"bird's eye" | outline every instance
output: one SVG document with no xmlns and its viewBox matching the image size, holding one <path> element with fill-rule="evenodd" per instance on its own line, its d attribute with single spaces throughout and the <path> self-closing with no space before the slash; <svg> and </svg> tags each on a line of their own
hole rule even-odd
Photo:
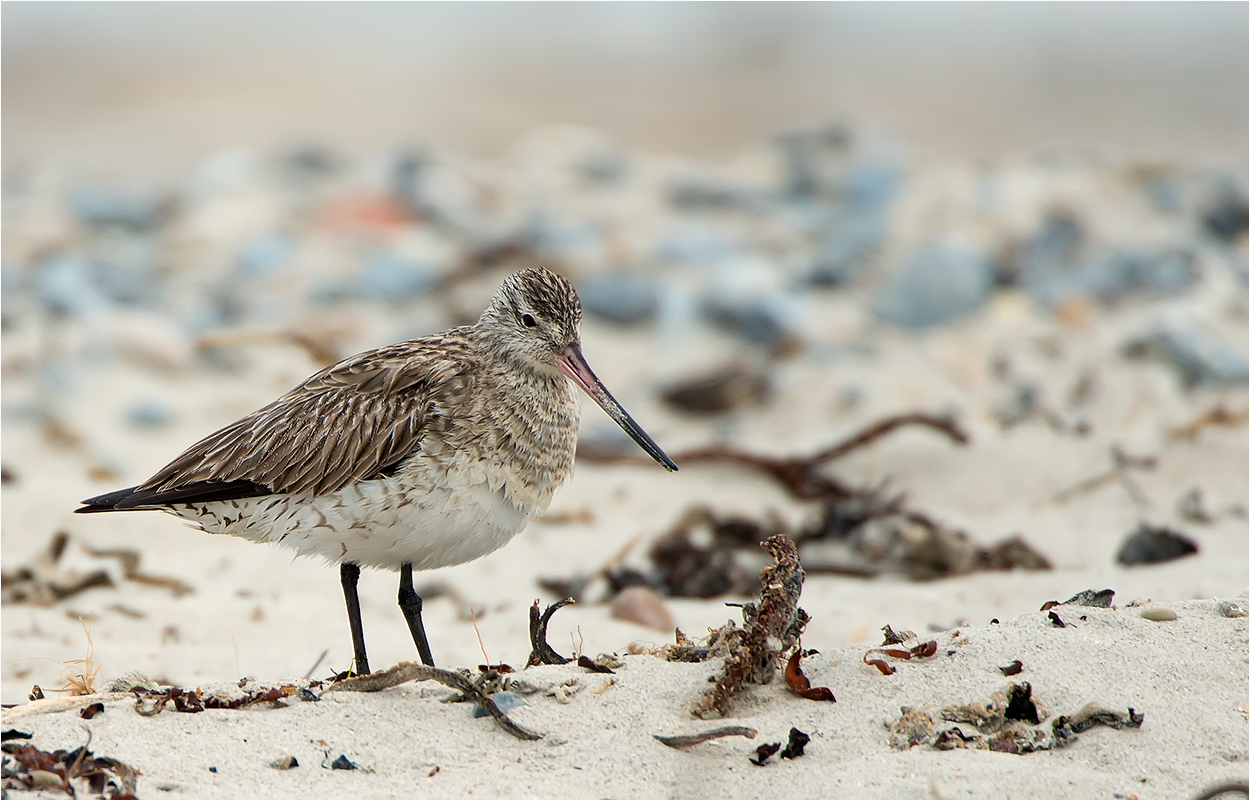
<svg viewBox="0 0 1250 801">
<path fill-rule="evenodd" d="M 537 326 L 537 322 L 535 318 L 531 314 L 525 313 L 521 318 L 524 325 L 529 328 L 533 328 Z"/>
</svg>

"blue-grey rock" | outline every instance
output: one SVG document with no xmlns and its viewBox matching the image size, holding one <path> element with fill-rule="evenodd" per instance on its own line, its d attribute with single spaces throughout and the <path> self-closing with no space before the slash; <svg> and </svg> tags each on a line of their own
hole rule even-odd
<svg viewBox="0 0 1250 801">
<path fill-rule="evenodd" d="M 442 272 L 434 264 L 405 259 L 385 249 L 377 249 L 367 254 L 360 273 L 353 283 L 352 290 L 356 296 L 368 299 L 382 300 L 397 303 L 432 292 L 442 278 Z"/>
<path fill-rule="evenodd" d="M 280 168 L 286 176 L 297 181 L 303 181 L 332 174 L 340 168 L 340 160 L 330 149 L 314 144 L 310 144 L 294 148 L 279 159 Z"/>
<path fill-rule="evenodd" d="M 167 405 L 158 401 L 148 399 L 135 401 L 126 409 L 125 416 L 127 422 L 137 428 L 153 429 L 165 426 L 172 420 L 173 414 Z"/>
<path fill-rule="evenodd" d="M 1025 286 L 1046 284 L 1057 274 L 1073 268 L 1082 258 L 1086 237 L 1084 224 L 1075 215 L 1060 211 L 1048 215 L 1039 231 L 1026 242 L 1020 254 L 1013 273 L 1004 277 L 1006 283 L 1020 283 Z"/>
<path fill-rule="evenodd" d="M 776 141 L 782 154 L 783 167 L 782 188 L 786 195 L 799 198 L 810 198 L 822 194 L 826 188 L 829 167 L 825 164 L 831 157 L 843 159 L 852 146 L 853 138 L 849 129 L 839 123 L 810 129 L 787 132 L 777 137 Z"/>
<path fill-rule="evenodd" d="M 1187 290 L 1197 278 L 1195 259 L 1191 251 L 1174 248 L 1148 250 L 1120 248 L 1090 253 L 1084 225 L 1075 215 L 1065 212 L 1055 212 L 1048 216 L 1040 230 L 1026 242 L 1016 262 L 998 277 L 1005 283 L 1019 284 L 1030 297 L 1045 306 L 1054 306 L 1071 297 L 1088 297 L 1107 303 L 1117 303 L 1132 294 L 1141 292 L 1158 295 L 1173 295 Z"/>
<path fill-rule="evenodd" d="M 878 294 L 873 304 L 874 311 L 882 318 L 911 328 L 928 327 L 949 321 L 974 311 L 987 301 L 994 287 L 994 271 L 989 259 L 982 253 L 967 247 L 950 244 L 941 244 L 923 248 L 909 260 L 901 273 Z"/>
<path fill-rule="evenodd" d="M 777 344 L 789 333 L 785 311 L 773 298 L 759 298 L 746 303 L 735 302 L 722 296 L 711 296 L 705 300 L 704 308 L 710 319 L 721 327 L 738 334 L 750 342 L 770 346 Z"/>
<path fill-rule="evenodd" d="M 774 348 L 794 336 L 800 309 L 799 299 L 786 291 L 779 277 L 781 266 L 771 260 L 747 255 L 741 255 L 706 268 L 709 284 L 700 302 L 701 310 L 711 322 L 751 342 Z"/>
<path fill-rule="evenodd" d="M 140 231 L 151 229 L 160 223 L 162 204 L 159 198 L 138 193 L 98 188 L 82 188 L 72 193 L 71 204 L 78 219 L 85 224 L 93 226 L 116 226 Z"/>
<path fill-rule="evenodd" d="M 621 182 L 629 172 L 629 161 L 623 153 L 609 148 L 594 148 L 580 155 L 576 162 L 576 168 L 585 180 L 590 183 L 603 185 L 612 185 Z"/>
<path fill-rule="evenodd" d="M 669 182 L 667 187 L 669 201 L 675 208 L 686 211 L 703 210 L 726 210 L 749 211 L 763 210 L 768 203 L 762 192 L 729 179 L 711 174 L 692 173 L 674 176 Z"/>
<path fill-rule="evenodd" d="M 649 319 L 655 314 L 659 293 L 656 284 L 650 277 L 633 272 L 616 271 L 593 276 L 582 283 L 578 291 L 583 307 L 593 315 L 617 324 L 632 324 Z"/>
<path fill-rule="evenodd" d="M 1143 522 L 1126 537 L 1117 555 L 1117 561 L 1126 566 L 1161 563 L 1197 553 L 1199 549 L 1198 544 L 1181 532 L 1162 526 L 1155 526 Z"/>
<path fill-rule="evenodd" d="M 806 278 L 807 282 L 815 286 L 842 286 L 851 283 L 863 273 L 883 244 L 887 231 L 887 221 L 881 209 L 862 209 L 835 216 L 821 233 L 819 249 Z"/>
<path fill-rule="evenodd" d="M 1175 214 L 1181 212 L 1184 206 L 1184 197 L 1180 183 L 1175 176 L 1163 173 L 1156 173 L 1146 179 L 1144 187 L 1146 194 L 1152 205 L 1157 211 L 1168 214 Z"/>
<path fill-rule="evenodd" d="M 1124 355 L 1129 358 L 1152 358 L 1166 361 L 1175 369 L 1185 387 L 1244 385 L 1250 380 L 1250 366 L 1245 355 L 1225 341 L 1197 328 L 1164 327 L 1156 330 L 1127 344 L 1124 349 Z"/>
<path fill-rule="evenodd" d="M 524 235 L 530 246 L 542 257 L 547 257 L 562 261 L 597 261 L 605 255 L 607 243 L 600 225 L 591 221 L 558 219 L 556 215 L 544 208 L 536 208 L 528 215 Z"/>
<path fill-rule="evenodd" d="M 293 247 L 291 240 L 284 236 L 276 233 L 271 233 L 255 237 L 243 243 L 236 254 L 236 262 L 240 273 L 246 277 L 269 275 L 281 269 L 290 257 Z"/>
<path fill-rule="evenodd" d="M 398 154 L 392 167 L 391 190 L 394 196 L 414 213 L 431 221 L 437 226 L 464 234 L 474 230 L 481 224 L 481 215 L 477 206 L 477 191 L 462 174 L 429 153 L 414 151 Z"/>
<path fill-rule="evenodd" d="M 1142 293 L 1162 296 L 1179 294 L 1192 286 L 1197 276 L 1194 255 L 1188 251 L 1168 250 L 1153 252 L 1138 252 L 1113 250 L 1087 257 L 1076 264 L 1044 275 L 1034 275 L 1023 285 L 1031 297 L 1046 305 L 1054 305 L 1071 296 L 1089 297 L 1111 304 L 1121 301 L 1131 294 Z"/>
<path fill-rule="evenodd" d="M 732 241 L 718 229 L 704 223 L 684 222 L 673 225 L 662 234 L 656 246 L 656 255 L 660 260 L 696 264 L 711 264 L 731 257 L 735 252 L 735 247 Z"/>
<path fill-rule="evenodd" d="M 82 254 L 73 253 L 54 256 L 40 266 L 34 277 L 34 288 L 39 299 L 50 313 L 56 316 L 77 316 L 100 310 L 109 305 L 109 299 L 97 282 L 94 267 Z"/>
<path fill-rule="evenodd" d="M 529 703 L 519 696 L 509 691 L 502 691 L 491 694 L 490 697 L 494 702 L 497 708 L 505 714 L 511 710 Z M 480 718 L 490 716 L 489 712 L 479 704 L 474 704 L 472 713 L 474 718 Z"/>
<path fill-rule="evenodd" d="M 858 162 L 852 163 L 837 184 L 844 202 L 851 207 L 878 209 L 891 203 L 901 190 L 903 178 L 902 166 L 879 157 Z"/>
<path fill-rule="evenodd" d="M 1230 243 L 1245 237 L 1250 223 L 1250 209 L 1244 188 L 1235 179 L 1226 176 L 1216 181 L 1200 213 L 1202 222 L 1207 231 L 1220 240 Z"/>
</svg>

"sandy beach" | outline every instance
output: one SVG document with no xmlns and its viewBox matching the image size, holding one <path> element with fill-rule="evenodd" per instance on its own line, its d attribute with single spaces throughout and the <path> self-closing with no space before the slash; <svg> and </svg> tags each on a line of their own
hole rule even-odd
<svg viewBox="0 0 1250 801">
<path fill-rule="evenodd" d="M 21 159 L 6 158 L 3 217 L 2 599 L 0 633 L 5 797 L 66 797 L 66 776 L 79 797 L 198 798 L 998 798 L 1192 798 L 1225 786 L 1244 799 L 1250 767 L 1250 586 L 1246 164 L 1196 135 L 1166 157 L 1142 158 L 1108 148 L 1041 146 L 969 156 L 952 146 L 935 152 L 870 119 L 776 125 L 774 133 L 702 159 L 658 132 L 645 149 L 584 125 L 538 125 L 490 156 L 456 150 L 450 127 L 429 147 L 304 144 L 283 125 L 194 159 L 171 146 L 144 180 L 105 179 L 121 162 L 89 168 L 41 143 L 37 82 L 18 86 Z M 436 664 L 520 704 L 505 714 L 539 739 L 523 741 L 437 679 L 354 693 L 335 683 L 354 658 L 337 567 L 276 547 L 205 534 L 159 512 L 74 516 L 79 500 L 141 482 L 196 440 L 269 402 L 324 366 L 368 349 L 474 322 L 506 275 L 535 264 L 566 274 L 583 297 L 582 350 L 603 382 L 681 469 L 668 475 L 584 398 L 577 470 L 546 511 L 504 548 L 475 562 L 416 575 Z M 691 713 L 735 651 L 713 648 L 702 662 L 671 660 L 680 637 L 707 644 L 757 596 L 770 535 L 792 538 L 806 573 L 798 605 L 809 618 L 798 642 L 767 639 L 772 681 L 739 688 L 720 720 Z M 418 658 L 396 600 L 396 575 L 366 569 L 359 583 L 365 635 L 375 671 Z M 570 663 L 525 667 L 532 648 L 529 609 L 577 597 L 551 616 L 545 642 Z M 805 676 L 837 701 L 802 698 L 783 673 L 797 647 Z M 656 740 L 724 727 L 753 730 L 676 749 Z M 112 130 L 140 129 L 173 113 L 164 106 Z M 905 635 L 894 655 L 881 653 L 885 626 Z M 1063 601 L 1109 589 L 1102 606 Z"/>
</svg>

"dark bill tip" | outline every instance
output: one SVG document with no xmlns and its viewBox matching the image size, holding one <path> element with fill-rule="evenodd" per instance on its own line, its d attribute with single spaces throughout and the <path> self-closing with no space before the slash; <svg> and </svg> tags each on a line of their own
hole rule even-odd
<svg viewBox="0 0 1250 801">
<path fill-rule="evenodd" d="M 579 345 L 575 343 L 568 346 L 557 359 L 557 364 L 561 371 L 580 387 L 647 453 L 661 465 L 671 472 L 676 472 L 679 468 L 621 406 L 592 371 L 581 352 Z"/>
</svg>

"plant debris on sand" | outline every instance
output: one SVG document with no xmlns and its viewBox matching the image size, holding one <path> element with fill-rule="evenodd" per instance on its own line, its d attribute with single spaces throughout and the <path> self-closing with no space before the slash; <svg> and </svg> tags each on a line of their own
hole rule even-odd
<svg viewBox="0 0 1250 801">
<path fill-rule="evenodd" d="M 59 750 L 50 753 L 42 750 L 32 743 L 5 742 L 3 746 L 3 760 L 2 779 L 6 798 L 9 790 L 61 792 L 72 798 L 89 797 L 112 799 L 134 799 L 137 774 L 134 768 L 110 757 L 96 757 L 84 746 L 71 750 Z"/>
<path fill-rule="evenodd" d="M 726 653 L 725 663 L 715 679 L 715 686 L 695 702 L 691 712 L 698 717 L 713 718 L 727 715 L 734 698 L 748 684 L 767 684 L 774 677 L 781 655 L 796 646 L 809 617 L 798 605 L 804 577 L 794 542 L 783 535 L 774 535 L 761 546 L 775 561 L 761 572 L 762 589 L 757 603 L 745 604 L 742 609 L 745 628 L 737 628 L 732 622 L 712 633 L 709 645 Z"/>
<path fill-rule="evenodd" d="M 1061 748 L 1075 742 L 1079 734 L 1098 725 L 1117 729 L 1140 728 L 1145 716 L 1129 707 L 1127 714 L 1102 708 L 1092 702 L 1073 714 L 1049 717 L 1033 698 L 1031 684 L 1024 682 L 1010 684 L 984 701 L 948 706 L 938 710 L 936 720 L 932 714 L 912 707 L 902 707 L 899 720 L 886 723 L 892 747 L 902 750 L 918 745 L 928 745 L 937 750 L 978 749 L 1017 754 Z"/>
</svg>

